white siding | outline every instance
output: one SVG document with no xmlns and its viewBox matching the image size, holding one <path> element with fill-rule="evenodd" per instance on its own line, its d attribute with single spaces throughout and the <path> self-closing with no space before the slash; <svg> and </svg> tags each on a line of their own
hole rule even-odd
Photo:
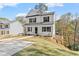
<svg viewBox="0 0 79 59">
<path fill-rule="evenodd" d="M 26 23 L 25 28 L 26 26 L 26 34 L 31 34 L 35 35 L 35 27 L 39 28 L 38 29 L 38 35 L 47 36 L 55 36 L 55 26 L 54 13 L 47 12 L 49 13 L 45 12 L 41 13 L 39 10 L 35 9 L 34 8 L 31 12 L 30 10 L 30 14 L 29 12 L 26 17 L 25 16 L 24 20 Z M 51 27 L 51 32 L 42 32 L 42 27 Z M 32 23 L 30 26 L 29 21 L 30 18 L 36 18 L 36 23 Z M 43 22 L 43 17 L 49 17 L 49 22 L 45 22 L 47 23 Z M 27 31 L 28 26 L 29 27 L 32 27 L 32 31 L 30 32 Z M 41 15 L 40 16 L 40 14 L 41 14 Z M 36 16 L 35 17 L 35 15 L 36 15 Z M 33 25 L 32 26 L 32 24 L 33 24 Z"/>
<path fill-rule="evenodd" d="M 53 26 L 51 25 L 26 25 L 26 34 L 31 34 L 35 35 L 35 27 L 39 28 L 38 29 L 38 35 L 47 36 L 52 36 L 52 33 L 54 36 L 53 30 Z M 42 27 L 51 27 L 51 32 L 42 32 Z M 28 27 L 32 27 L 32 32 L 28 32 L 27 29 Z"/>
<path fill-rule="evenodd" d="M 24 18 L 24 19 L 26 22 L 27 25 L 29 23 L 29 19 L 32 18 L 36 18 L 36 23 L 44 22 L 43 21 L 43 17 L 49 16 L 47 17 L 49 17 L 49 21 L 52 22 L 53 22 L 53 15 L 46 15 L 42 16 L 37 16 Z"/>
<path fill-rule="evenodd" d="M 9 28 L 10 34 L 14 35 L 22 33 L 24 33 L 22 24 L 18 21 L 14 21 L 16 22 L 10 23 L 10 30 Z"/>
</svg>

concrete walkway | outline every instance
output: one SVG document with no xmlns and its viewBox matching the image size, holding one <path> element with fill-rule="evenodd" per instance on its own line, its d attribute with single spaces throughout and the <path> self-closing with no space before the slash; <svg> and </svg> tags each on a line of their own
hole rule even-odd
<svg viewBox="0 0 79 59">
<path fill-rule="evenodd" d="M 0 56 L 10 56 L 23 49 L 26 47 L 27 47 L 32 45 L 32 42 L 29 42 L 18 39 L 19 40 L 15 40 L 5 41 L 0 42 Z"/>
</svg>

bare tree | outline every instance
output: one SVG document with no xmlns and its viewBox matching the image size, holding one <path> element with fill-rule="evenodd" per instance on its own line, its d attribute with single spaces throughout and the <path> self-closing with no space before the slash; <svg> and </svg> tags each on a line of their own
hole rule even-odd
<svg viewBox="0 0 79 59">
<path fill-rule="evenodd" d="M 74 49 L 73 47 L 74 51 L 76 46 L 75 43 L 76 45 L 76 40 L 77 28 L 77 22 L 78 14 L 74 15 L 76 16 L 75 20 L 75 24 L 74 35 Z"/>
</svg>

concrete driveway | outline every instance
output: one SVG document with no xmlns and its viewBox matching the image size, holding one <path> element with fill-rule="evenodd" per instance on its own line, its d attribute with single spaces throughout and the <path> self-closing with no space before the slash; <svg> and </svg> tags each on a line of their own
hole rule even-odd
<svg viewBox="0 0 79 59">
<path fill-rule="evenodd" d="M 8 41 L 4 41 L 0 42 L 0 56 L 10 56 L 23 49 L 26 47 L 33 45 L 32 44 L 32 42 L 29 42 L 21 40 L 12 40 Z"/>
</svg>

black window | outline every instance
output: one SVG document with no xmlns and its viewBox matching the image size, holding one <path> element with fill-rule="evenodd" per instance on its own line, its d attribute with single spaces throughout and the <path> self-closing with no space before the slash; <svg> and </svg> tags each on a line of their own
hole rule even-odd
<svg viewBox="0 0 79 59">
<path fill-rule="evenodd" d="M 36 23 L 36 18 L 35 19 L 34 17 L 33 22 Z"/>
<path fill-rule="evenodd" d="M 47 27 L 47 32 L 51 32 L 51 27 Z"/>
<path fill-rule="evenodd" d="M 2 24 L 1 23 L 0 28 L 2 28 Z"/>
<path fill-rule="evenodd" d="M 43 22 L 49 22 L 49 17 L 43 17 Z"/>
<path fill-rule="evenodd" d="M 46 32 L 46 27 L 42 27 L 42 32 Z"/>
<path fill-rule="evenodd" d="M 29 23 L 32 23 L 32 19 L 29 19 Z"/>
<path fill-rule="evenodd" d="M 42 27 L 42 32 L 51 32 L 51 27 Z"/>
<path fill-rule="evenodd" d="M 7 34 L 9 34 L 9 31 L 7 31 Z"/>
<path fill-rule="evenodd" d="M 5 32 L 1 31 L 1 35 L 5 34 L 3 33 Z"/>
<path fill-rule="evenodd" d="M 29 21 L 29 23 L 36 23 L 36 18 L 30 18 Z"/>
<path fill-rule="evenodd" d="M 9 26 L 7 25 L 5 25 L 5 28 L 9 28 Z"/>
<path fill-rule="evenodd" d="M 32 31 L 32 27 L 28 27 L 28 31 Z"/>
</svg>

